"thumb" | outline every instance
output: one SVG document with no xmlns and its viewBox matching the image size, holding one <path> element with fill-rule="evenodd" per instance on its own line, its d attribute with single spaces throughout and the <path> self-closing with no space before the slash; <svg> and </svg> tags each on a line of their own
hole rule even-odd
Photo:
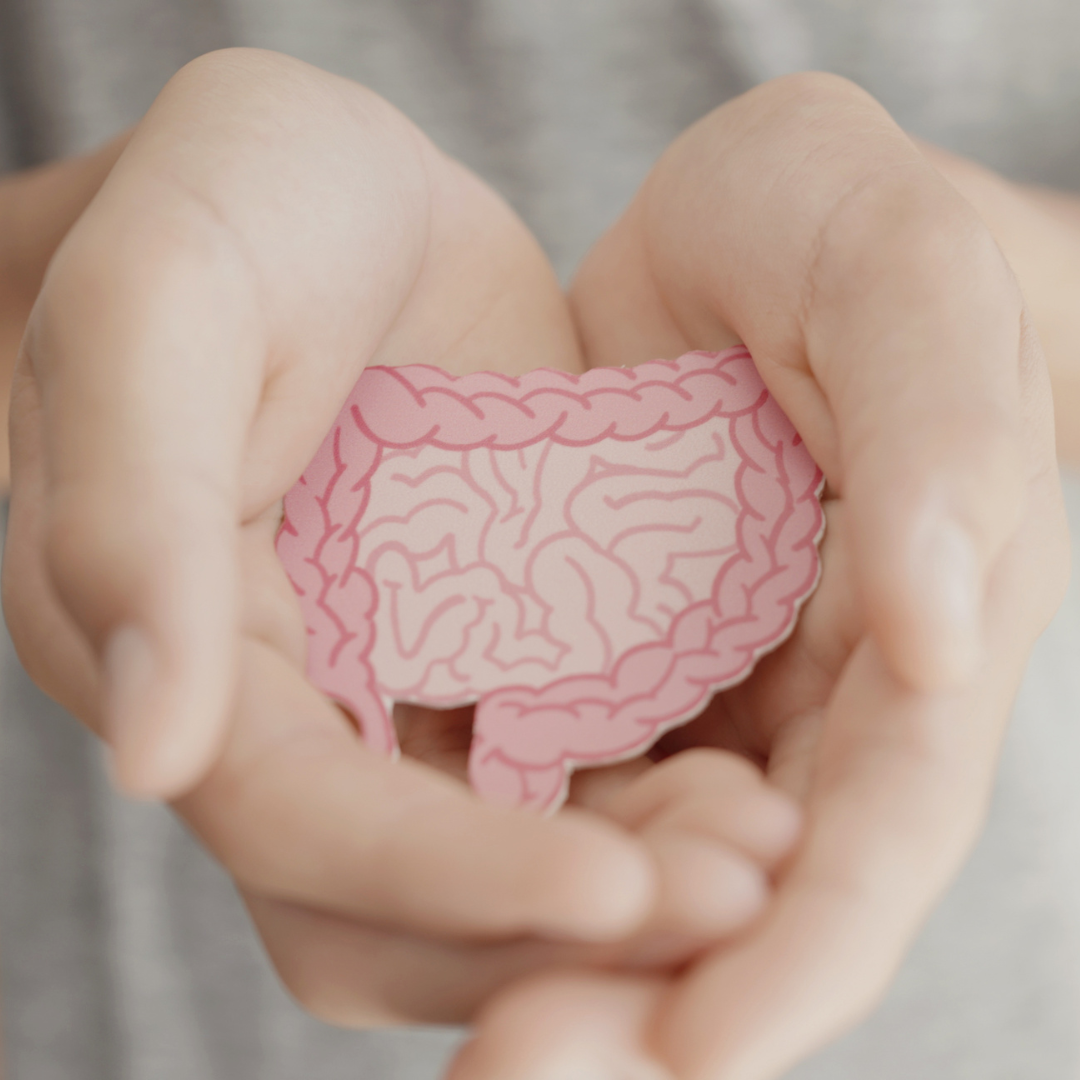
<svg viewBox="0 0 1080 1080">
<path fill-rule="evenodd" d="M 984 600 L 992 568 L 1022 522 L 1031 453 L 1052 462 L 1052 426 L 1039 349 L 1010 270 L 992 240 L 967 208 L 928 178 L 925 186 L 883 184 L 834 218 L 816 268 L 814 302 L 804 324 L 807 357 L 825 394 L 836 425 L 840 486 L 851 512 L 855 576 L 862 592 L 868 625 L 893 670 L 909 684 L 929 690 L 970 680 L 984 659 Z M 853 236 L 869 227 L 876 237 L 872 257 Z M 1043 425 L 1036 423 L 1041 399 Z"/>
<path fill-rule="evenodd" d="M 24 349 L 40 393 L 46 478 L 44 507 L 46 558 L 53 587 L 98 656 L 102 671 L 104 734 L 113 747 L 115 780 L 133 795 L 171 797 L 195 781 L 215 754 L 231 694 L 237 624 L 237 527 L 240 510 L 240 471 L 247 430 L 259 397 L 264 348 L 257 311 L 225 245 L 184 245 L 165 254 L 150 246 L 133 257 L 95 234 L 98 222 L 90 220 L 58 254 L 32 318 Z"/>
</svg>

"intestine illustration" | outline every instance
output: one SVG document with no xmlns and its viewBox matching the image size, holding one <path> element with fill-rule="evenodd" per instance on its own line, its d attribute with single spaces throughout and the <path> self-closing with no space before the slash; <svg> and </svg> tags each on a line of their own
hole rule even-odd
<svg viewBox="0 0 1080 1080">
<path fill-rule="evenodd" d="M 366 369 L 309 468 L 287 496 L 277 550 L 299 597 L 308 629 L 310 678 L 355 718 L 368 745 L 391 756 L 397 749 L 391 711 L 395 700 L 444 708 L 477 702 L 468 770 L 473 787 L 483 798 L 550 812 L 564 801 L 572 769 L 617 761 L 645 752 L 665 731 L 698 715 L 713 693 L 746 678 L 758 657 L 784 641 L 818 578 L 822 476 L 790 422 L 767 391 L 747 350 L 740 346 L 720 354 L 696 353 L 628 368 L 599 368 L 577 376 L 542 368 L 517 378 L 487 372 L 455 377 L 429 366 Z"/>
</svg>

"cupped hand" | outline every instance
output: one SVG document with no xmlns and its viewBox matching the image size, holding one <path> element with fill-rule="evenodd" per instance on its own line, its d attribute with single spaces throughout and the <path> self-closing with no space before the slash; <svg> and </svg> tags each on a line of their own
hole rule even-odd
<svg viewBox="0 0 1080 1080">
<path fill-rule="evenodd" d="M 832 79 L 775 83 L 727 105 L 674 145 L 629 211 L 582 268 L 570 313 L 536 245 L 502 204 L 370 93 L 282 58 L 236 52 L 199 61 L 170 85 L 54 263 L 32 322 L 14 394 L 15 479 L 4 591 L 12 629 L 31 674 L 112 742 L 117 776 L 130 790 L 169 795 L 236 878 L 285 980 L 313 1011 L 340 1021 L 461 1018 L 487 1000 L 476 1041 L 457 1066 L 460 1078 L 564 1076 L 576 1053 L 595 1067 L 692 1078 L 770 1076 L 867 1007 L 972 836 L 985 800 L 1000 732 L 1027 650 L 1060 593 L 1065 549 L 1040 356 L 1009 272 L 974 217 L 870 100 Z M 302 678 L 303 630 L 294 596 L 271 550 L 280 497 L 304 467 L 365 363 L 436 362 L 456 371 L 633 362 L 742 340 L 831 483 L 824 580 L 787 647 L 664 747 L 671 760 L 581 778 L 576 809 L 544 822 L 483 807 L 455 780 L 410 760 L 393 766 L 367 753 L 344 718 Z M 806 804 L 810 831 L 790 867 L 783 866 L 799 815 L 730 750 L 751 758 Z M 765 874 L 781 874 L 778 900 L 731 946 L 710 949 L 760 911 Z M 430 716 L 416 724 L 419 758 L 453 760 Z M 750 902 L 723 908 L 741 876 Z M 769 819 L 764 840 L 742 824 Z"/>
<path fill-rule="evenodd" d="M 823 579 L 791 639 L 742 685 L 717 697 L 701 718 L 663 740 L 668 753 L 703 745 L 734 749 L 764 764 L 772 781 L 801 799 L 806 816 L 804 837 L 764 915 L 733 942 L 706 952 L 671 977 L 566 970 L 524 980 L 492 1000 L 452 1072 L 453 1080 L 544 1080 L 573 1075 L 723 1080 L 771 1079 L 864 1014 L 879 998 L 924 915 L 955 872 L 982 822 L 1005 723 L 1031 646 L 1059 603 L 1067 575 L 1068 547 L 1054 456 L 1052 408 L 1042 353 L 1010 269 L 979 218 L 867 94 L 830 76 L 801 76 L 769 83 L 719 109 L 683 135 L 665 154 L 622 219 L 598 244 L 579 273 L 571 298 L 589 364 L 624 363 L 742 341 L 826 474 L 828 526 Z"/>
<path fill-rule="evenodd" d="M 212 55 L 186 68 L 167 87 L 53 260 L 31 319 L 12 392 L 13 493 L 4 575 L 6 613 L 16 645 L 31 676 L 110 743 L 115 776 L 128 791 L 169 798 L 233 876 L 286 983 L 310 1010 L 343 1023 L 463 1019 L 507 980 L 558 962 L 667 968 L 744 925 L 765 905 L 770 876 L 798 836 L 800 812 L 750 765 L 718 750 L 689 756 L 638 776 L 635 765 L 597 774 L 576 785 L 578 807 L 547 821 L 486 806 L 467 791 L 452 747 L 468 717 L 403 710 L 401 740 L 410 756 L 396 765 L 365 749 L 352 723 L 304 677 L 305 631 L 297 599 L 273 551 L 283 496 L 304 469 L 365 365 L 427 362 L 461 373 L 482 368 L 516 374 L 538 366 L 584 369 L 567 301 L 534 240 L 497 196 L 438 151 L 396 111 L 363 88 L 282 57 L 243 51 Z"/>
</svg>

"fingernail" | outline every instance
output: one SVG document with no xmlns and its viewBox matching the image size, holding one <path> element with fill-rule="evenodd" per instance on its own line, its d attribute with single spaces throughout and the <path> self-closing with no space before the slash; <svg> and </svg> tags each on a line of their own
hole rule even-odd
<svg viewBox="0 0 1080 1080">
<path fill-rule="evenodd" d="M 107 737 L 112 749 L 112 770 L 115 783 L 128 794 L 143 797 L 156 797 L 168 783 L 168 763 L 161 751 L 158 710 L 160 691 L 160 665 L 149 635 L 138 626 L 129 624 L 113 632 L 106 645 L 103 657 L 104 706 Z"/>
<path fill-rule="evenodd" d="M 934 639 L 931 643 L 944 681 L 961 682 L 972 676 L 981 658 L 982 575 L 974 544 L 968 532 L 955 522 L 945 519 L 928 529 L 924 538 L 920 570 L 924 579 L 923 590 L 929 612 Z"/>
</svg>

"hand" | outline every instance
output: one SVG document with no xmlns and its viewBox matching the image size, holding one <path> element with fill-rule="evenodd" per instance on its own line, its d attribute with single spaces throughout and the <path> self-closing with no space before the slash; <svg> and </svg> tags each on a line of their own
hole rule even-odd
<svg viewBox="0 0 1080 1080">
<path fill-rule="evenodd" d="M 130 791 L 166 795 L 234 876 L 286 982 L 311 1010 L 342 1023 L 464 1018 L 503 981 L 557 961 L 671 966 L 742 926 L 764 906 L 770 874 L 797 838 L 799 811 L 745 763 L 719 751 L 689 756 L 636 778 L 636 765 L 597 774 L 577 784 L 578 809 L 546 821 L 486 807 L 453 778 L 452 722 L 422 709 L 402 718 L 410 759 L 394 765 L 365 750 L 348 720 L 304 679 L 304 629 L 297 601 L 273 551 L 282 495 L 300 475 L 365 363 L 436 362 L 455 372 L 484 367 L 516 372 L 541 364 L 580 371 L 582 361 L 565 299 L 532 237 L 489 190 L 439 153 L 395 111 L 362 88 L 277 56 L 237 51 L 205 58 L 176 77 L 139 128 L 103 188 L 56 254 L 31 320 L 13 390 L 14 485 L 5 572 L 5 604 L 14 639 L 32 676 L 112 745 L 116 776 Z"/>
<path fill-rule="evenodd" d="M 1080 308 L 1075 301 L 1080 289 L 1080 195 L 1014 184 L 973 162 L 927 144 L 919 143 L 919 149 L 942 175 L 968 200 L 993 234 L 1017 276 L 1045 353 L 1053 392 L 1056 441 L 1059 460 L 1075 468 L 1080 466 Z"/>
<path fill-rule="evenodd" d="M 567 326 L 549 271 L 535 258 L 535 246 L 523 243 L 518 225 L 506 229 L 508 215 L 489 195 L 477 196 L 488 208 L 475 214 L 461 214 L 462 199 L 479 193 L 460 172 L 450 169 L 460 185 L 445 194 L 455 211 L 440 220 L 453 220 L 458 245 L 449 239 L 434 249 L 448 253 L 430 264 L 453 267 L 452 282 L 434 286 L 438 274 L 418 275 L 407 290 L 410 315 L 375 331 L 334 323 L 334 311 L 356 312 L 355 282 L 364 280 L 364 261 L 356 256 L 357 232 L 338 229 L 327 244 L 326 232 L 312 229 L 311 213 L 339 208 L 338 221 L 349 221 L 358 177 L 370 163 L 364 152 L 371 131 L 356 122 L 371 98 L 359 89 L 286 62 L 248 57 L 240 64 L 234 56 L 203 63 L 186 74 L 195 80 L 175 87 L 154 116 L 140 153 L 129 155 L 127 171 L 112 185 L 110 200 L 100 200 L 95 215 L 59 259 L 31 335 L 25 402 L 17 403 L 17 415 L 26 419 L 15 439 L 26 448 L 26 465 L 13 504 L 13 530 L 8 559 L 8 597 L 25 655 L 42 680 L 101 728 L 102 716 L 87 704 L 97 701 L 97 661 L 72 630 L 72 617 L 100 650 L 106 638 L 94 616 L 103 595 L 140 597 L 174 635 L 181 653 L 190 628 L 183 617 L 195 619 L 201 632 L 229 636 L 229 590 L 206 589 L 197 579 L 224 549 L 243 544 L 244 635 L 240 635 L 240 690 L 225 752 L 208 780 L 181 807 L 246 886 L 254 915 L 300 997 L 323 1015 L 351 1022 L 385 1015 L 446 1016 L 461 1006 L 454 979 L 487 955 L 469 992 L 476 1002 L 509 977 L 540 964 L 573 961 L 581 952 L 553 950 L 549 942 L 508 944 L 504 938 L 526 930 L 597 939 L 623 935 L 646 918 L 648 883 L 637 895 L 637 910 L 625 904 L 627 878 L 648 878 L 653 861 L 627 850 L 628 836 L 603 830 L 595 821 L 574 836 L 528 833 L 528 827 L 468 805 L 447 780 L 441 788 L 430 774 L 406 763 L 393 774 L 371 761 L 342 723 L 341 717 L 295 676 L 300 640 L 291 593 L 268 553 L 275 520 L 267 499 L 265 517 L 258 514 L 259 499 L 252 501 L 243 490 L 267 485 L 268 468 L 295 450 L 294 471 L 277 485 L 283 492 L 310 455 L 365 358 L 394 363 L 396 334 L 399 357 L 442 357 L 450 366 L 453 350 L 445 345 L 473 329 L 461 353 L 476 367 L 493 366 L 503 351 L 489 343 L 505 340 L 507 331 L 517 341 L 521 325 Z M 204 366 L 192 379 L 184 378 L 185 366 L 197 360 L 199 327 L 179 326 L 169 312 L 179 299 L 179 307 L 208 312 L 211 339 L 226 344 L 258 337 L 246 333 L 245 273 L 218 274 L 237 255 L 238 238 L 267 260 L 253 289 L 264 300 L 257 314 L 276 316 L 267 330 L 278 350 L 272 358 L 262 341 L 256 362 L 240 347 L 232 365 Z M 171 347 L 174 340 L 188 346 L 171 357 L 164 350 L 141 349 L 109 326 L 98 308 L 80 309 L 77 301 L 95 276 L 101 257 L 101 242 L 118 236 L 132 239 L 108 271 L 115 275 L 112 299 L 126 296 L 143 318 L 147 340 Z M 171 423 L 186 412 L 203 418 L 207 389 L 229 390 L 234 377 L 239 386 L 240 415 L 246 401 L 256 420 L 230 427 L 226 407 L 206 424 L 206 431 L 225 442 L 227 453 L 207 453 L 197 445 L 187 460 L 184 424 Z M 233 483 L 246 525 L 235 540 L 214 497 L 200 505 L 171 490 L 165 506 L 133 506 L 130 491 L 143 491 L 160 499 L 160 484 L 148 481 L 175 474 L 195 480 L 196 495 L 209 475 L 228 497 Z M 305 203 L 310 215 L 282 236 L 260 235 L 260 227 L 275 219 L 281 206 L 274 204 L 283 189 L 293 198 L 309 181 L 289 171 L 300 161 L 338 167 L 328 178 L 325 169 L 313 171 L 327 180 Z M 154 580 L 152 569 L 138 582 L 138 568 L 162 552 L 187 571 L 198 601 L 182 595 L 171 611 L 168 598 L 156 597 L 146 585 Z M 163 717 L 175 737 L 190 735 L 184 709 L 170 706 L 169 696 L 204 681 L 191 674 L 199 671 L 199 658 L 185 670 L 165 671 L 164 687 L 151 682 L 151 691 L 164 696 L 145 718 Z M 797 753 L 799 731 L 812 733 L 812 724 L 791 722 L 784 729 L 791 734 L 769 746 L 777 777 L 794 786 L 805 779 L 807 755 Z M 824 586 L 814 607 L 819 649 L 859 620 L 845 619 L 844 587 Z M 145 784 L 147 772 L 154 773 L 154 739 L 146 739 L 148 725 L 129 725 L 128 765 L 121 745 L 120 775 Z M 214 759 L 215 736 L 224 730 L 225 708 L 210 713 L 221 725 L 188 742 L 181 768 L 164 769 L 166 784 L 199 772 L 200 764 Z M 200 144 L 185 122 L 182 105 L 188 93 L 207 93 L 209 111 L 225 121 L 213 138 Z M 51 569 L 35 561 L 49 523 L 34 508 L 68 511 L 66 519 L 97 526 L 83 531 L 81 548 L 65 547 L 64 516 L 53 513 Z M 326 291 L 326 252 L 352 271 L 354 291 L 323 308 L 308 306 Z M 652 1009 L 652 994 L 663 983 L 622 983 L 611 989 L 612 1017 L 634 1021 L 624 1028 L 630 1039 L 637 1038 L 634 1011 L 620 1012 L 625 989 Z M 498 1045 L 501 1018 L 510 1015 L 526 990 L 496 998 L 474 1063 Z M 209 163 L 205 176 L 185 176 L 184 167 L 193 164 L 190 152 L 175 160 L 164 151 L 178 121 L 181 138 L 194 138 L 207 152 L 200 159 Z M 314 409 L 297 409 L 307 402 L 311 383 L 294 373 L 317 370 L 337 379 L 336 402 L 322 401 L 321 420 Z M 44 386 L 67 410 L 54 408 L 46 428 L 62 445 L 46 454 L 40 444 L 38 398 Z M 217 556 L 212 536 L 196 543 L 154 523 L 189 520 L 218 528 Z M 260 90 L 238 115 L 230 111 L 236 80 L 255 64 Z M 309 118 L 287 107 L 311 93 L 323 114 L 328 100 L 340 107 L 329 111 L 332 121 L 313 130 Z M 64 503 L 71 490 L 94 491 L 93 480 L 111 477 L 114 490 L 104 490 L 104 509 L 89 498 L 72 513 Z M 110 504 L 122 508 L 136 530 L 121 537 L 118 549 L 94 551 L 112 533 Z M 289 415 L 302 415 L 311 443 L 303 454 L 283 436 Z M 424 837 L 424 824 L 436 819 L 446 830 L 470 835 L 475 842 L 455 847 L 442 842 L 443 835 Z M 179 220 L 172 245 L 145 258 L 146 242 L 159 235 L 162 221 Z M 465 255 L 479 255 L 471 265 L 481 271 L 489 259 L 498 269 L 480 283 L 456 271 Z M 553 364 L 561 354 L 559 336 L 546 338 L 532 363 Z M 45 474 L 42 465 L 57 458 L 76 471 L 64 486 Z M 222 227 L 222 199 L 229 210 L 239 210 L 239 238 Z M 490 240 L 491 206 L 501 208 L 500 241 L 477 244 L 477 236 Z M 623 893 L 623 910 L 597 910 L 596 897 Z M 478 865 L 448 867 L 444 854 L 474 853 Z M 808 703 L 807 716 L 817 715 L 812 700 L 822 683 L 800 688 L 794 695 Z M 846 531 L 835 523 L 826 550 L 827 566 L 848 564 L 833 558 L 835 539 Z M 764 919 L 766 957 L 779 955 L 775 934 L 765 934 L 774 916 Z M 143 462 L 139 453 L 146 445 L 169 451 L 159 461 Z M 383 267 L 393 267 L 402 247 L 385 242 Z M 504 303 L 494 307 L 489 301 L 506 296 L 527 298 L 526 311 Z M 280 180 L 265 201 L 251 199 L 270 176 Z M 629 285 L 612 270 L 607 302 Z M 240 287 L 233 307 L 214 306 L 223 291 Z M 265 88 L 285 74 L 284 103 Z M 202 466 L 230 462 L 236 474 L 220 476 Z M 561 895 L 552 895 L 551 869 L 562 866 Z M 729 339 L 693 336 L 695 345 L 722 345 Z M 355 150 L 343 167 L 332 152 L 345 146 Z M 452 296 L 451 319 L 432 297 Z M 200 662 L 229 667 L 220 657 L 206 650 Z M 466 281 L 471 295 L 462 300 L 450 286 Z M 92 460 L 94 448 L 113 449 L 114 458 Z M 798 1040 L 781 1041 L 781 1052 L 799 1053 Z M 215 109 L 215 93 L 230 98 L 230 109 Z M 595 1013 L 583 1010 L 576 1017 L 588 1030 Z M 477 949 L 476 935 L 495 940 L 489 950 Z M 263 137 L 271 118 L 281 142 Z M 608 959 L 634 960 L 626 951 L 608 951 Z M 654 331 L 664 319 L 641 319 L 642 327 Z M 606 846 L 607 863 L 595 861 L 596 845 Z M 268 385 L 273 392 L 257 404 L 251 399 Z M 405 329 L 437 332 L 410 340 Z M 59 586 L 67 608 L 57 606 L 52 591 Z M 97 343 L 97 349 L 71 347 L 70 341 Z M 357 337 L 359 330 L 379 339 L 376 345 Z M 124 715 L 114 689 L 112 713 Z M 617 348 L 617 319 L 607 327 Z M 586 825 L 568 814 L 564 826 Z M 629 260 L 625 269 L 640 269 L 642 260 Z M 484 900 L 483 908 L 469 907 L 476 895 Z M 779 1018 L 799 1022 L 798 1010 Z M 289 153 L 274 156 L 275 147 L 288 146 Z M 851 580 L 829 571 L 829 581 Z M 801 428 L 804 420 L 784 401 Z M 346 826 L 366 825 L 363 836 Z M 200 230 L 191 237 L 184 234 L 193 223 Z M 714 808 L 704 815 L 710 823 L 718 816 Z M 1053 577 L 1053 558 L 1042 563 Z M 635 826 L 648 832 L 650 817 Z M 360 798 L 367 788 L 376 788 L 370 799 Z M 590 959 L 599 962 L 605 958 L 594 949 Z M 796 674 L 803 670 L 796 662 L 787 665 Z M 520 288 L 503 290 L 511 278 Z M 715 728 L 733 730 L 726 719 Z M 427 292 L 429 307 L 416 300 Z M 137 579 L 126 591 L 124 577 Z M 149 301 L 166 301 L 156 311 Z M 95 401 L 92 410 L 82 408 L 85 401 Z M 351 222 L 355 230 L 371 221 Z M 123 310 L 112 313 L 126 324 Z M 647 349 L 661 356 L 668 348 Z M 793 764 L 787 771 L 780 767 L 786 759 Z M 850 492 L 843 492 L 848 504 L 854 503 Z M 618 805 L 607 805 L 617 818 Z"/>
<path fill-rule="evenodd" d="M 1067 542 L 1054 463 L 1051 403 L 1041 350 L 1011 271 L 979 218 L 873 101 L 851 85 L 828 76 L 801 76 L 768 84 L 722 107 L 690 130 L 666 153 L 623 218 L 595 248 L 575 282 L 572 298 L 588 363 L 622 363 L 743 341 L 827 476 L 829 521 L 823 578 L 792 639 L 743 685 L 716 698 L 706 715 L 664 741 L 671 752 L 695 743 L 736 748 L 767 764 L 770 778 L 804 800 L 807 833 L 766 914 L 735 942 L 702 956 L 673 978 L 566 971 L 524 981 L 492 1000 L 451 1074 L 455 1080 L 611 1075 L 689 1080 L 762 1080 L 775 1076 L 865 1013 L 881 994 L 920 921 L 957 868 L 982 821 L 1004 725 L 1031 645 L 1060 601 L 1067 572 Z"/>
</svg>

